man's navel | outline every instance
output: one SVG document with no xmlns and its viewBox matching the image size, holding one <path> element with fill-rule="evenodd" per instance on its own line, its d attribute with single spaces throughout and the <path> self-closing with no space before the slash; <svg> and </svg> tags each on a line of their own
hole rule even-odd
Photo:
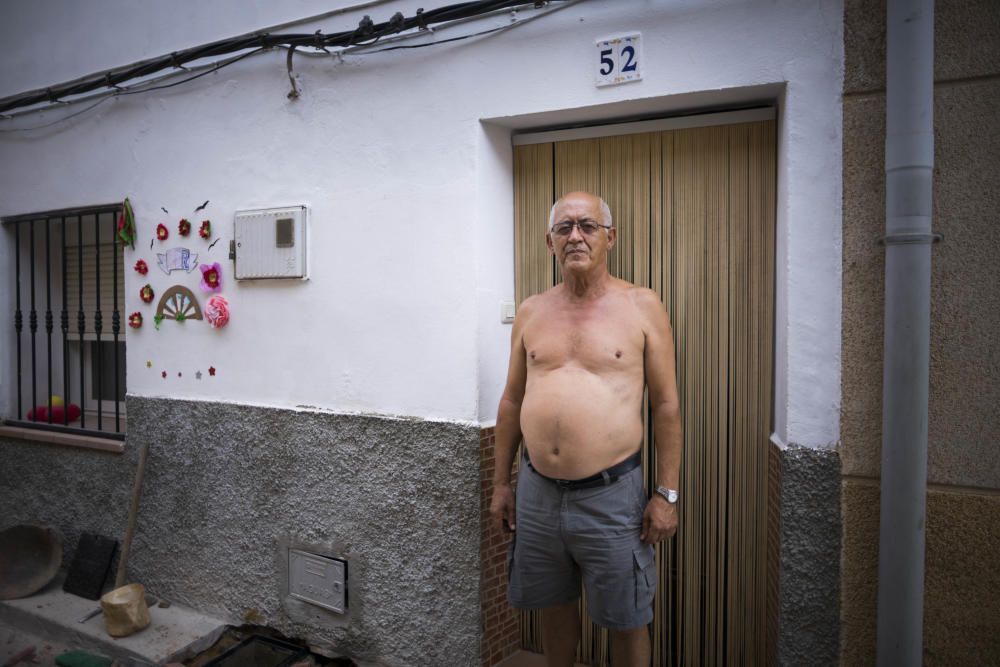
<svg viewBox="0 0 1000 667">
<path fill-rule="evenodd" d="M 560 442 L 561 432 L 561 419 L 557 417 L 555 424 L 555 430 L 554 439 L 556 443 Z M 554 456 L 558 456 L 560 452 L 558 444 L 554 444 L 553 447 L 552 452 Z"/>
</svg>

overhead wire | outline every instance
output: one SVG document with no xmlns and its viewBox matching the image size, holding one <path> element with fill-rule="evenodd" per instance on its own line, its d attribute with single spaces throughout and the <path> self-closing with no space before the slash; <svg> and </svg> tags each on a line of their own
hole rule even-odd
<svg viewBox="0 0 1000 667">
<path fill-rule="evenodd" d="M 338 52 L 341 55 L 365 55 L 400 49 L 411 49 L 422 48 L 506 31 L 567 8 L 584 0 L 565 0 L 559 5 L 551 7 L 545 11 L 522 19 L 518 19 L 506 25 L 452 38 L 437 40 L 423 44 L 388 47 L 370 51 L 364 45 L 345 48 Z M 412 33 L 391 38 L 393 41 L 423 36 L 423 33 Z M 448 23 L 446 27 L 459 23 L 463 23 L 469 19 L 461 19 Z"/>
<path fill-rule="evenodd" d="M 70 102 L 64 102 L 61 106 L 79 102 L 99 97 L 98 101 L 91 105 L 73 113 L 44 124 L 20 128 L 0 128 L 0 133 L 26 132 L 50 127 L 81 115 L 99 106 L 109 100 L 124 96 L 146 93 L 171 88 L 194 80 L 218 71 L 250 56 L 262 53 L 265 49 L 256 49 L 232 58 L 203 66 L 204 71 L 174 82 L 167 84 L 148 86 L 149 81 L 142 82 L 131 88 L 120 88 L 109 92 L 105 91 L 81 100 L 74 100 Z M 156 80 L 163 80 L 177 75 L 173 73 Z M 185 67 L 185 71 L 191 71 Z"/>
<path fill-rule="evenodd" d="M 396 46 L 370 50 L 383 37 L 381 33 L 369 44 L 359 44 L 332 51 L 316 44 L 326 42 L 327 36 L 318 31 L 312 34 L 315 43 L 306 45 L 316 51 L 295 50 L 297 45 L 277 44 L 262 46 L 228 59 L 189 67 L 177 61 L 176 53 L 172 54 L 174 71 L 162 76 L 145 80 L 124 88 L 110 82 L 111 71 L 105 72 L 105 82 L 112 89 L 67 100 L 57 100 L 48 106 L 29 109 L 11 114 L 0 114 L 0 118 L 7 120 L 24 115 L 99 98 L 98 102 L 83 109 L 45 124 L 19 128 L 0 128 L 0 133 L 23 132 L 47 128 L 86 113 L 108 100 L 119 96 L 140 94 L 175 87 L 220 70 L 247 57 L 265 52 L 272 48 L 280 48 L 289 50 L 286 62 L 292 89 L 288 96 L 295 99 L 299 92 L 293 77 L 291 58 L 293 51 L 300 55 L 319 57 L 354 55 L 358 56 L 394 50 L 423 48 L 503 32 L 538 19 L 585 0 L 557 0 L 561 3 L 529 17 L 514 19 L 510 24 L 447 39 L 438 39 L 421 44 Z M 446 17 L 450 14 L 441 10 L 464 9 L 471 4 L 483 5 L 481 13 L 443 21 L 436 27 L 422 28 L 423 20 L 418 18 L 419 31 L 396 35 L 387 40 L 391 42 L 416 38 L 488 15 L 514 9 L 510 0 L 500 0 L 495 2 L 463 3 L 433 10 Z M 150 85 L 173 78 L 180 73 L 176 70 L 199 73 L 168 84 Z M 253 44 L 260 44 L 261 34 L 254 33 L 233 39 L 248 40 Z M 522 1 L 513 4 L 543 6 L 549 3 Z M 379 0 L 352 7 L 361 8 L 390 1 Z M 318 16 L 322 17 L 348 11 L 353 8 L 344 8 Z M 277 27 L 311 21 L 317 17 L 310 17 Z M 187 50 L 202 54 L 207 46 Z M 401 14 L 397 13 L 393 20 L 401 19 Z M 189 55 L 185 62 L 191 62 L 194 58 Z M 422 10 L 418 10 L 417 18 L 422 16 Z M 392 21 L 379 25 L 389 25 Z"/>
<path fill-rule="evenodd" d="M 433 46 L 468 39 L 474 37 L 486 35 L 507 30 L 517 24 L 513 24 L 506 26 L 501 26 L 471 34 L 450 38 L 438 40 L 421 44 L 409 45 L 402 45 L 384 48 L 371 51 L 365 51 L 360 55 L 366 55 L 404 49 L 415 49 Z"/>
<path fill-rule="evenodd" d="M 348 47 L 357 43 L 358 38 L 373 39 L 450 20 L 476 16 L 499 9 L 530 5 L 543 6 L 543 2 L 527 2 L 523 0 L 480 0 L 446 6 L 418 13 L 408 18 L 397 12 L 390 21 L 375 24 L 366 15 L 355 30 L 325 35 L 321 33 L 297 34 L 274 34 L 263 32 L 226 39 L 152 58 L 41 89 L 37 89 L 0 99 L 0 112 L 47 102 L 54 103 L 65 97 L 82 94 L 106 87 L 112 88 L 128 81 L 154 74 L 164 69 L 177 68 L 190 62 L 258 47 L 268 49 L 279 45 L 324 47 L 335 46 Z"/>
<path fill-rule="evenodd" d="M 75 112 L 59 118 L 47 123 L 23 128 L 0 128 L 0 133 L 26 132 L 34 130 L 43 129 L 59 124 L 90 111 L 115 97 L 115 95 L 106 93 L 100 96 L 100 98 L 93 104 Z M 93 99 L 94 95 L 88 99 Z"/>
<path fill-rule="evenodd" d="M 171 88 L 195 80 L 224 68 L 248 57 L 257 54 L 262 53 L 267 49 L 259 48 L 226 60 L 218 62 L 210 66 L 208 66 L 206 70 L 172 83 L 148 87 L 124 88 L 110 95 L 113 97 L 138 94 Z"/>
</svg>

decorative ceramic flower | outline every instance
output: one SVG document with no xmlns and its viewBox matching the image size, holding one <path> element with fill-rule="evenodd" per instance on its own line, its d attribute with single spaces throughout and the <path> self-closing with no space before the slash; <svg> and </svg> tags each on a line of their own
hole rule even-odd
<svg viewBox="0 0 1000 667">
<path fill-rule="evenodd" d="M 166 240 L 169 236 L 169 232 L 167 228 L 164 224 L 160 223 L 157 227 L 156 234 L 157 239 L 161 241 Z"/>
<path fill-rule="evenodd" d="M 205 292 L 219 292 L 222 288 L 221 265 L 217 262 L 210 265 L 204 264 L 199 265 L 202 275 L 202 279 L 200 285 Z"/>
<path fill-rule="evenodd" d="M 216 375 L 216 371 L 215 367 L 211 366 L 208 368 L 209 375 L 214 377 Z"/>
<path fill-rule="evenodd" d="M 140 290 L 139 295 L 143 302 L 149 303 L 153 300 L 154 296 L 154 292 L 150 284 L 145 284 Z"/>
<path fill-rule="evenodd" d="M 140 259 L 134 264 L 134 270 L 142 275 L 146 275 L 148 272 L 148 265 L 144 260 Z"/>
<path fill-rule="evenodd" d="M 209 220 L 203 220 L 201 224 L 199 231 L 199 236 L 203 239 L 208 239 L 211 235 L 211 224 Z"/>
<path fill-rule="evenodd" d="M 136 329 L 141 327 L 143 322 L 143 318 L 140 312 L 136 311 L 131 314 L 128 319 L 128 325 L 132 328 Z"/>
<path fill-rule="evenodd" d="M 209 298 L 203 312 L 205 318 L 213 328 L 221 328 L 227 325 L 230 317 L 227 299 L 219 295 L 215 295 Z"/>
<path fill-rule="evenodd" d="M 188 236 L 191 230 L 191 223 L 186 219 L 181 219 L 178 224 L 178 231 L 181 236 Z"/>
</svg>

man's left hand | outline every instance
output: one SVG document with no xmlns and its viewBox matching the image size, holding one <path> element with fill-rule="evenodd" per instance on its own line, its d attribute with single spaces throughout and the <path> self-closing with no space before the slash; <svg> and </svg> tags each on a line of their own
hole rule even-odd
<svg viewBox="0 0 1000 667">
<path fill-rule="evenodd" d="M 677 530 L 678 517 L 676 505 L 669 503 L 659 495 L 654 495 L 647 504 L 644 514 L 640 538 L 644 544 L 655 544 L 673 536 Z"/>
</svg>

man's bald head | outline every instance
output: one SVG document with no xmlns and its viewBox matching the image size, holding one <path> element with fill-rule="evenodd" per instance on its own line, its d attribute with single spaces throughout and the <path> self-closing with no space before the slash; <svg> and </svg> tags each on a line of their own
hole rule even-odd
<svg viewBox="0 0 1000 667">
<path fill-rule="evenodd" d="M 550 210 L 548 222 L 548 230 L 551 230 L 556 221 L 555 219 L 557 208 L 564 202 L 571 199 L 585 199 L 593 201 L 597 203 L 602 216 L 601 224 L 610 227 L 614 226 L 611 212 L 605 201 L 600 197 L 591 193 L 580 191 L 575 191 L 567 193 L 557 200 Z"/>
</svg>

